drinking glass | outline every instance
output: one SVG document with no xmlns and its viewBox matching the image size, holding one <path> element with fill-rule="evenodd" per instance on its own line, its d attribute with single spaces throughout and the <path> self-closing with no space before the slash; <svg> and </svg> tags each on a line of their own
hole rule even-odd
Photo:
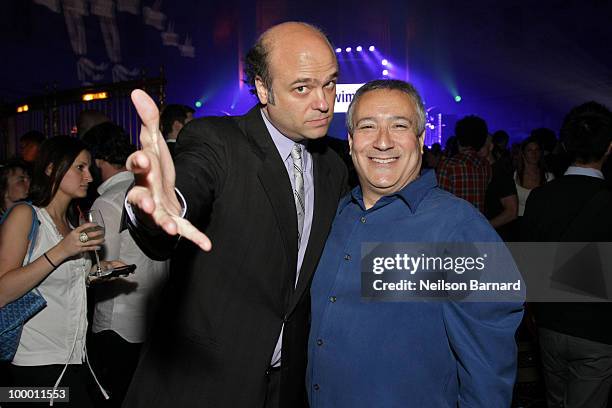
<svg viewBox="0 0 612 408">
<path fill-rule="evenodd" d="M 103 237 L 105 232 L 104 220 L 100 211 L 98 210 L 91 210 L 81 214 L 80 221 L 81 225 L 85 223 L 92 223 L 96 225 L 83 231 L 86 233 L 90 233 L 96 231 L 101 231 Z M 95 276 L 103 276 L 108 274 L 113 271 L 113 267 L 103 267 L 100 263 L 99 255 L 97 250 L 94 250 L 95 257 L 96 261 L 96 269 Z"/>
</svg>

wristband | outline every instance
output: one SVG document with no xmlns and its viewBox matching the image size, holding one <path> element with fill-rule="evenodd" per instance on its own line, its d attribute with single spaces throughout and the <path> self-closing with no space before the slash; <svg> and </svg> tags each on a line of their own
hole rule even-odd
<svg viewBox="0 0 612 408">
<path fill-rule="evenodd" d="M 50 259 L 46 253 L 43 253 L 43 255 L 48 262 L 50 264 L 54 267 L 52 268 L 57 268 L 57 264 L 56 266 Z"/>
</svg>

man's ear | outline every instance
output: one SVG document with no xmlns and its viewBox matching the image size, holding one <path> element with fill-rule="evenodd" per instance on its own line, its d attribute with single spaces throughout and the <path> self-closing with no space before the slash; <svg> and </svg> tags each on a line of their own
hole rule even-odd
<svg viewBox="0 0 612 408">
<path fill-rule="evenodd" d="M 612 154 L 612 142 L 611 142 L 608 147 L 607 151 L 605 155 L 608 156 L 611 154 Z"/>
<path fill-rule="evenodd" d="M 50 163 L 45 170 L 45 174 L 48 176 L 50 176 L 53 170 L 53 165 L 54 164 Z"/>
<path fill-rule="evenodd" d="M 419 137 L 419 141 L 420 151 L 422 155 L 424 152 L 424 145 L 425 131 L 423 131 L 421 135 Z"/>
<path fill-rule="evenodd" d="M 99 159 L 95 159 L 94 162 L 95 162 L 95 166 L 99 168 L 103 165 L 103 160 Z"/>
<path fill-rule="evenodd" d="M 352 156 L 352 147 L 353 141 L 351 133 L 347 134 L 347 138 L 349 147 L 349 155 Z"/>
<path fill-rule="evenodd" d="M 256 76 L 255 79 L 255 84 L 257 95 L 259 100 L 262 105 L 267 105 L 269 101 L 269 99 L 268 90 L 260 76 Z"/>
</svg>

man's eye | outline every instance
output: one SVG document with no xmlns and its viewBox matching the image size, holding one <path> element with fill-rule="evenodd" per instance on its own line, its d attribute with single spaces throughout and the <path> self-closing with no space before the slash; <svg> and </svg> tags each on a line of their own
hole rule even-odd
<svg viewBox="0 0 612 408">
<path fill-rule="evenodd" d="M 307 89 L 305 86 L 300 86 L 295 88 L 296 92 L 301 94 L 306 93 Z"/>
<path fill-rule="evenodd" d="M 336 83 L 335 81 L 331 81 L 329 82 L 324 86 L 327 88 L 333 89 L 335 87 Z"/>
<path fill-rule="evenodd" d="M 395 124 L 394 127 L 400 129 L 407 129 L 408 127 L 408 125 L 404 124 Z"/>
</svg>

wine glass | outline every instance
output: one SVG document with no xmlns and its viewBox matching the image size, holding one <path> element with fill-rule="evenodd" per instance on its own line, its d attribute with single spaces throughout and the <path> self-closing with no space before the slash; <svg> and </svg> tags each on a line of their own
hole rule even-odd
<svg viewBox="0 0 612 408">
<path fill-rule="evenodd" d="M 89 223 L 97 224 L 96 225 L 83 231 L 86 233 L 90 233 L 96 231 L 101 231 L 103 237 L 105 231 L 104 220 L 100 211 L 93 209 L 94 210 L 87 211 L 81 214 L 80 220 L 80 224 Z M 103 267 L 100 263 L 99 255 L 97 250 L 93 250 L 96 260 L 96 270 L 95 275 L 99 277 L 109 274 L 113 271 L 113 267 Z"/>
</svg>

